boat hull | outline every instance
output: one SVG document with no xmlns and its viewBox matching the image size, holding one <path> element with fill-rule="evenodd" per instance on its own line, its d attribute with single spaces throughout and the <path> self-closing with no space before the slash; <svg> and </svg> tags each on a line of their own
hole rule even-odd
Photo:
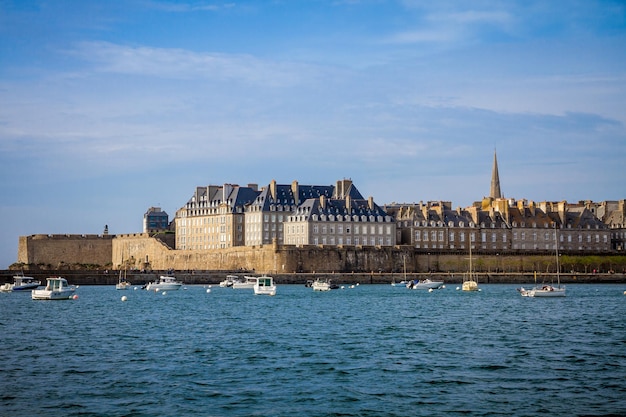
<svg viewBox="0 0 626 417">
<path fill-rule="evenodd" d="M 478 291 L 478 285 L 476 281 L 464 281 L 462 285 L 462 291 Z"/>
<path fill-rule="evenodd" d="M 533 289 L 528 291 L 527 296 L 530 297 L 542 298 L 561 297 L 565 297 L 565 288 L 555 288 L 551 287 L 546 289 L 540 288 L 542 289 Z"/>
<path fill-rule="evenodd" d="M 53 291 L 42 289 L 44 290 L 38 290 L 36 289 L 32 291 L 31 296 L 33 300 L 64 300 L 71 299 L 75 293 L 75 289 L 67 289 L 59 291 L 53 290 Z"/>
<path fill-rule="evenodd" d="M 426 279 L 427 280 L 414 281 L 407 283 L 407 288 L 415 290 L 420 290 L 439 289 L 444 285 L 444 281 L 433 281 Z"/>
</svg>

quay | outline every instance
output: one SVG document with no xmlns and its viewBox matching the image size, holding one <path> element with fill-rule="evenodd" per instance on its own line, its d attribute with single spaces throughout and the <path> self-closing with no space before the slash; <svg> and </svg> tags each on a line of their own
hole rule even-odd
<svg viewBox="0 0 626 417">
<path fill-rule="evenodd" d="M 309 280 L 320 278 L 327 278 L 338 284 L 388 284 L 405 279 L 404 273 L 374 272 L 368 273 L 283 273 L 275 274 L 269 273 L 277 284 L 294 284 L 303 285 Z M 138 272 L 126 273 L 126 280 L 133 285 L 141 286 L 157 279 L 161 275 L 171 275 L 188 285 L 217 285 L 229 274 L 241 276 L 246 275 L 257 276 L 261 274 L 251 271 L 152 271 L 144 273 Z M 115 285 L 119 278 L 119 271 L 107 271 L 48 270 L 46 271 L 25 271 L 25 275 L 34 277 L 45 283 L 46 277 L 57 276 L 62 276 L 75 285 Z M 626 273 L 560 273 L 560 280 L 562 284 L 574 283 L 597 284 L 609 283 L 614 284 L 626 283 Z M 526 284 L 535 282 L 535 273 L 508 273 L 480 272 L 474 274 L 480 284 Z M 411 280 L 428 278 L 443 281 L 450 284 L 462 283 L 463 273 L 438 273 L 406 273 L 406 280 Z M 4 269 L 0 274 L 0 284 L 13 282 L 13 277 L 18 272 Z M 556 282 L 556 273 L 536 273 L 537 282 Z"/>
</svg>

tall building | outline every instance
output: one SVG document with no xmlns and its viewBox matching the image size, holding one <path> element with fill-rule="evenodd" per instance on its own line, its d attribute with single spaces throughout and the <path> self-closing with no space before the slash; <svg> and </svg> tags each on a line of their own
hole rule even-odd
<svg viewBox="0 0 626 417">
<path fill-rule="evenodd" d="M 263 188 L 254 201 L 247 207 L 245 217 L 246 238 L 245 246 L 254 246 L 275 243 L 284 244 L 284 223 L 287 217 L 297 210 L 300 205 L 308 199 L 322 197 L 330 198 L 333 193 L 333 186 L 325 186 L 301 185 L 295 180 L 289 185 L 281 185 L 272 180 L 268 186 Z"/>
<path fill-rule="evenodd" d="M 159 207 L 150 207 L 144 215 L 143 222 L 143 233 L 149 233 L 158 232 L 168 230 L 169 226 L 169 219 L 168 214 Z M 108 227 L 107 230 L 108 233 Z"/>
<path fill-rule="evenodd" d="M 309 198 L 300 204 L 294 213 L 290 214 L 285 221 L 285 244 L 302 245 L 344 245 L 367 246 L 392 246 L 396 244 L 396 233 L 395 220 L 380 207 L 375 204 L 372 196 L 365 200 L 350 180 L 345 179 L 338 182 L 330 198 L 325 195 L 314 198 Z"/>
<path fill-rule="evenodd" d="M 175 222 L 176 230 L 176 249 L 210 249 L 227 248 L 235 246 L 241 246 L 245 244 L 245 212 L 246 206 L 252 203 L 258 195 L 257 187 L 254 183 L 244 187 L 234 184 L 225 184 L 221 186 L 213 185 L 197 187 L 194 194 L 182 208 L 177 211 Z"/>
</svg>

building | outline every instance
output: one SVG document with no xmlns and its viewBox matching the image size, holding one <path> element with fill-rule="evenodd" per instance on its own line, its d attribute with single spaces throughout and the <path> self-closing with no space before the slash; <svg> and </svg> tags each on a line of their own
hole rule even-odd
<svg viewBox="0 0 626 417">
<path fill-rule="evenodd" d="M 372 197 L 365 199 L 350 180 L 345 179 L 338 182 L 330 198 L 326 195 L 322 195 L 316 198 L 308 198 L 298 206 L 296 210 L 285 219 L 285 236 L 284 243 L 292 245 L 323 245 L 392 246 L 396 245 L 396 229 L 394 219 L 375 203 Z"/>
<path fill-rule="evenodd" d="M 150 207 L 144 215 L 143 220 L 143 233 L 151 233 L 165 231 L 169 229 L 169 218 L 168 214 L 159 207 Z M 108 234 L 108 226 L 105 233 Z"/>
<path fill-rule="evenodd" d="M 245 213 L 246 207 L 254 202 L 259 194 L 257 184 L 251 184 L 245 187 L 234 184 L 225 184 L 221 186 L 213 185 L 197 188 L 193 195 L 184 206 L 177 211 L 175 220 L 176 236 L 176 249 L 186 250 L 184 249 L 203 250 L 226 248 L 244 245 L 246 233 L 245 222 Z"/>
<path fill-rule="evenodd" d="M 245 246 L 255 246 L 274 243 L 284 244 L 284 223 L 289 215 L 295 212 L 305 200 L 323 197 L 330 198 L 333 194 L 333 186 L 300 185 L 296 180 L 289 185 L 281 185 L 272 180 L 268 186 L 263 188 L 256 198 L 246 209 L 245 222 L 246 233 Z"/>
</svg>

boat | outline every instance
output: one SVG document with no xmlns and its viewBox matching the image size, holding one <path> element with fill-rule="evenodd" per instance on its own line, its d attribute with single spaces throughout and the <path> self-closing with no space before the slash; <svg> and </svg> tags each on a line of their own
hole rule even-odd
<svg viewBox="0 0 626 417">
<path fill-rule="evenodd" d="M 122 271 L 120 271 L 118 284 L 117 282 L 116 286 L 116 290 L 125 290 L 129 289 L 132 285 L 131 283 L 126 280 L 126 271 L 124 271 L 124 276 L 122 276 Z"/>
<path fill-rule="evenodd" d="M 415 280 L 409 281 L 406 286 L 408 289 L 421 290 L 438 289 L 444 286 L 444 281 L 434 281 L 430 279 L 423 279 L 421 280 Z"/>
<path fill-rule="evenodd" d="M 66 279 L 61 277 L 50 277 L 46 279 L 48 284 L 44 287 L 39 287 L 32 290 L 31 294 L 32 300 L 61 300 L 70 299 L 74 296 L 75 290 L 75 286 L 69 285 Z"/>
<path fill-rule="evenodd" d="M 253 289 L 258 279 L 257 277 L 246 276 L 245 275 L 243 280 L 240 279 L 233 282 L 232 288 L 235 289 Z"/>
<path fill-rule="evenodd" d="M 408 281 L 407 282 L 406 267 L 406 256 L 403 256 L 403 264 L 404 276 L 403 280 L 399 282 L 395 282 L 395 278 L 394 277 L 391 283 L 391 286 L 396 287 L 407 287 Z"/>
<path fill-rule="evenodd" d="M 233 286 L 234 282 L 239 281 L 239 277 L 235 275 L 227 275 L 225 280 L 221 281 L 219 285 L 219 286 L 224 288 L 231 287 Z"/>
<path fill-rule="evenodd" d="M 473 272 L 472 255 L 472 244 L 470 238 L 469 247 L 469 269 L 468 273 L 464 276 L 462 286 L 462 291 L 479 291 L 478 284 Z"/>
<path fill-rule="evenodd" d="M 0 287 L 0 291 L 4 292 L 25 291 L 30 291 L 40 286 L 41 286 L 41 282 L 32 277 L 22 275 L 13 275 L 14 282 L 5 284 Z"/>
<path fill-rule="evenodd" d="M 518 290 L 522 296 L 533 297 L 566 297 L 565 286 L 561 287 L 560 282 L 560 268 L 559 264 L 558 243 L 557 229 L 555 223 L 555 230 L 554 234 L 555 238 L 555 247 L 556 265 L 557 285 L 556 287 L 551 285 L 545 284 L 538 286 L 535 284 L 535 287 L 529 290 L 526 290 L 522 288 Z M 535 274 L 535 282 L 536 284 L 536 272 Z"/>
<path fill-rule="evenodd" d="M 254 295 L 268 295 L 272 296 L 276 295 L 276 286 L 273 281 L 273 277 L 265 276 L 265 275 L 258 278 L 254 286 Z"/>
<path fill-rule="evenodd" d="M 314 280 L 311 286 L 314 291 L 330 291 L 331 289 L 331 281 L 328 279 L 323 279 L 319 278 L 315 280 Z"/>
<path fill-rule="evenodd" d="M 170 291 L 174 290 L 178 290 L 182 287 L 183 283 L 176 281 L 176 278 L 172 276 L 160 276 L 158 281 L 150 282 L 146 287 L 147 290 L 162 291 L 166 290 Z"/>
</svg>

